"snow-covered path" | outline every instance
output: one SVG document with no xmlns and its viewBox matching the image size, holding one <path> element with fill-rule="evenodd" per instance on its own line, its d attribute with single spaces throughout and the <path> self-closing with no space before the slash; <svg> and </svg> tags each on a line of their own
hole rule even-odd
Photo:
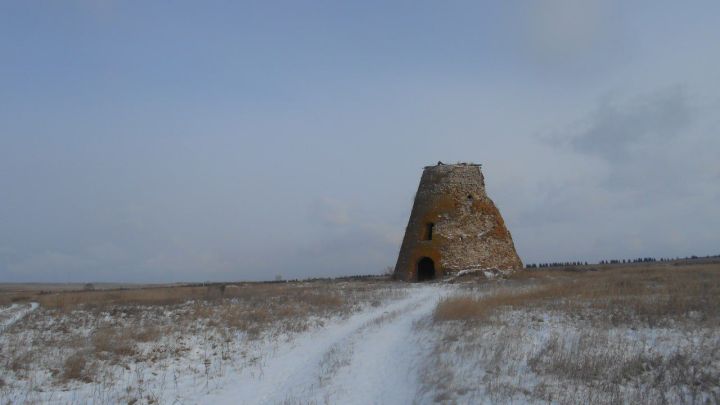
<svg viewBox="0 0 720 405">
<path fill-rule="evenodd" d="M 29 313 L 34 310 L 38 307 L 38 303 L 33 303 L 27 304 L 12 304 L 11 306 L 4 308 L 0 308 L 0 333 L 2 333 L 8 328 L 21 319 Z"/>
<path fill-rule="evenodd" d="M 412 403 L 418 388 L 416 365 L 421 359 L 423 345 L 413 328 L 414 322 L 432 313 L 437 301 L 447 288 L 436 284 L 409 288 L 407 297 L 357 314 L 344 321 L 335 323 L 300 336 L 268 356 L 261 364 L 261 371 L 250 370 L 230 376 L 226 387 L 201 398 L 202 403 L 215 404 L 269 404 L 284 403 L 399 404 Z"/>
</svg>

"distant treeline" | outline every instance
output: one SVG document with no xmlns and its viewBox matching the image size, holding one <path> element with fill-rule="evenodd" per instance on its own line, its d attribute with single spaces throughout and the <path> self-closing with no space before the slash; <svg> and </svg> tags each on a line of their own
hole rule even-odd
<svg viewBox="0 0 720 405">
<path fill-rule="evenodd" d="M 211 281 L 197 283 L 181 284 L 184 286 L 217 286 L 233 284 L 237 285 L 260 284 L 275 284 L 316 282 L 339 281 L 366 280 L 371 279 L 383 279 L 388 276 L 375 274 L 366 274 L 364 275 L 341 276 L 335 277 L 316 277 L 300 279 L 296 278 L 292 279 L 285 279 L 280 276 L 276 276 L 274 280 L 254 281 L 219 282 Z"/>
<path fill-rule="evenodd" d="M 596 264 L 604 265 L 607 264 L 623 264 L 640 263 L 663 262 L 668 262 L 686 260 L 715 259 L 720 257 L 720 255 L 697 256 L 693 255 L 688 257 L 664 258 L 657 258 L 649 257 L 630 259 L 618 259 L 602 260 Z M 586 266 L 590 264 L 586 261 L 571 261 L 567 262 L 534 263 L 526 264 L 526 268 L 530 269 L 539 268 L 559 267 L 578 266 Z"/>
<path fill-rule="evenodd" d="M 525 268 L 537 268 L 556 267 L 579 266 L 585 265 L 589 265 L 589 263 L 587 262 L 550 262 L 548 263 L 530 264 L 526 264 Z"/>
</svg>

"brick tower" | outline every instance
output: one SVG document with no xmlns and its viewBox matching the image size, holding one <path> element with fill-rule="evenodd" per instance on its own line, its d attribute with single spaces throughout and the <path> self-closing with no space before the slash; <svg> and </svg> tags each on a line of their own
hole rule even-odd
<svg viewBox="0 0 720 405">
<path fill-rule="evenodd" d="M 486 194 L 483 176 L 480 165 L 471 163 L 443 164 L 439 161 L 438 165 L 425 167 L 419 185 L 395 269 L 395 278 L 408 281 L 424 281 L 452 274 L 462 270 L 484 269 L 513 270 L 522 268 L 522 263 L 515 250 L 512 238 L 496 206 Z"/>
</svg>

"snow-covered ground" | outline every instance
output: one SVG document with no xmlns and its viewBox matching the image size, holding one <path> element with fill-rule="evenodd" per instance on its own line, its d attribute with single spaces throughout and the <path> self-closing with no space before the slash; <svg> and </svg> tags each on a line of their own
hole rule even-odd
<svg viewBox="0 0 720 405">
<path fill-rule="evenodd" d="M 419 321 L 428 320 L 441 296 L 449 294 L 454 287 L 441 284 L 405 285 L 376 288 L 370 296 L 363 297 L 349 314 L 311 315 L 301 328 L 276 323 L 255 339 L 244 333 L 208 327 L 208 322 L 220 316 L 217 312 L 208 312 L 205 319 L 177 329 L 166 329 L 162 335 L 146 339 L 137 337 L 153 323 L 181 323 L 196 316 L 197 311 L 212 311 L 227 304 L 216 303 L 200 304 L 190 302 L 172 307 L 121 308 L 99 311 L 80 309 L 67 312 L 38 310 L 33 318 L 15 324 L 12 332 L 0 337 L 0 355 L 7 372 L 0 379 L 0 403 L 73 403 L 250 404 L 398 404 L 413 403 L 419 390 L 419 367 L 432 344 L 415 327 Z M 102 339 L 107 324 L 119 325 L 134 336 L 133 349 L 124 348 L 122 330 Z M 72 374 L 74 356 L 83 356 L 78 371 Z M 20 313 L 14 305 L 6 311 Z M 279 323 L 295 322 L 289 318 Z M 31 348 L 41 342 L 43 347 Z"/>
<path fill-rule="evenodd" d="M 425 389 L 418 397 L 418 403 L 494 404 L 499 403 L 613 404 L 618 403 L 647 404 L 717 404 L 720 399 L 720 335 L 717 327 L 692 328 L 605 327 L 590 321 L 577 321 L 553 312 L 538 310 L 502 311 L 491 320 L 471 327 L 466 324 L 453 322 L 426 326 L 429 339 L 436 343 L 432 356 L 425 358 L 421 384 Z"/>
<path fill-rule="evenodd" d="M 720 332 L 715 279 L 703 276 L 685 279 L 675 270 L 667 273 L 639 273 L 626 280 L 611 274 L 604 278 L 557 273 L 539 281 L 497 278 L 484 282 L 412 284 L 384 282 L 341 282 L 238 286 L 233 297 L 210 300 L 196 299 L 149 305 L 120 303 L 53 308 L 27 304 L 0 307 L 0 403 L 97 404 L 491 404 L 498 403 L 603 404 L 628 403 L 639 404 L 712 404 L 720 402 Z M 441 311 L 444 303 L 461 302 L 454 313 Z M 567 295 L 579 289 L 593 294 Z"/>
</svg>

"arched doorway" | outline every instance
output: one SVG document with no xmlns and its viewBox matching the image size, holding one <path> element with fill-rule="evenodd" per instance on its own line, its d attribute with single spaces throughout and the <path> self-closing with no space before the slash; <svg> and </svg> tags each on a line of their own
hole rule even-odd
<svg viewBox="0 0 720 405">
<path fill-rule="evenodd" d="M 435 278 L 435 272 L 434 263 L 432 259 L 428 257 L 424 257 L 419 260 L 417 267 L 417 281 L 422 281 L 431 280 Z"/>
</svg>

